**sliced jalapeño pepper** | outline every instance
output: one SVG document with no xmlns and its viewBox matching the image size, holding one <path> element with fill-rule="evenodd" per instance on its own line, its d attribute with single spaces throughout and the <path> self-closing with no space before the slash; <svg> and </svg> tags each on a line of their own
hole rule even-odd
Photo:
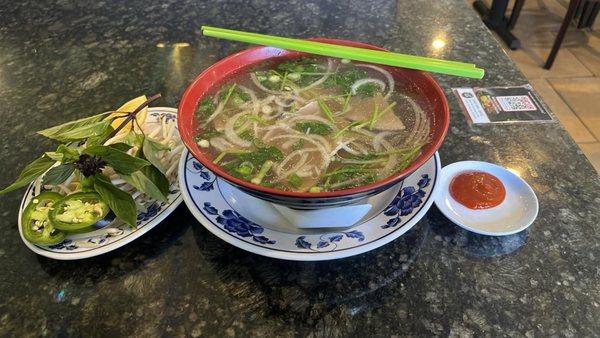
<svg viewBox="0 0 600 338">
<path fill-rule="evenodd" d="M 43 192 L 33 198 L 24 210 L 21 219 L 23 234 L 26 240 L 34 244 L 44 245 L 48 245 L 60 243 L 65 238 L 65 233 L 53 227 L 50 223 L 48 217 L 49 213 L 59 199 L 60 200 L 63 196 L 54 192 Z"/>
<path fill-rule="evenodd" d="M 69 232 L 82 230 L 89 227 L 106 216 L 110 210 L 107 204 L 101 199 L 100 195 L 94 192 L 79 192 L 64 197 L 56 202 L 53 209 L 49 212 L 49 222 L 57 229 Z"/>
</svg>

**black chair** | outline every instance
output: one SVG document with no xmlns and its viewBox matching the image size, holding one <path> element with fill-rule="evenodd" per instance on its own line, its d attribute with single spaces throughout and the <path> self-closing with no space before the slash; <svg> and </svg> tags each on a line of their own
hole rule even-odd
<svg viewBox="0 0 600 338">
<path fill-rule="evenodd" d="M 577 28 L 590 28 L 592 27 L 600 9 L 600 0 L 570 0 L 566 15 L 562 23 L 552 48 L 544 67 L 546 70 L 551 68 L 565 36 L 568 28 L 572 20 L 577 17 L 579 20 Z M 525 0 L 516 0 L 520 2 Z"/>
</svg>

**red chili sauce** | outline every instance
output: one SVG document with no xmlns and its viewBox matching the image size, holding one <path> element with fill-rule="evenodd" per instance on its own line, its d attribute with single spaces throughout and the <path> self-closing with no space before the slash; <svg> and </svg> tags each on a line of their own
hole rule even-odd
<svg viewBox="0 0 600 338">
<path fill-rule="evenodd" d="M 450 184 L 450 193 L 453 198 L 461 204 L 470 209 L 485 209 L 494 207 L 502 203 L 505 198 L 506 192 L 504 185 L 498 178 L 488 173 L 476 171 L 465 172 L 458 175 L 453 178 Z"/>
</svg>

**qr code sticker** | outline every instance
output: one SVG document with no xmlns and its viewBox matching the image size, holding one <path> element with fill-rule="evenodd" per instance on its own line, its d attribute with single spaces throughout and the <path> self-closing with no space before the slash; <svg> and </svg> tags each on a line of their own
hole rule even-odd
<svg viewBox="0 0 600 338">
<path fill-rule="evenodd" d="M 500 105 L 503 111 L 509 112 L 512 111 L 533 111 L 537 110 L 537 108 L 529 96 L 525 95 L 521 95 L 517 96 L 497 96 L 496 99 Z"/>
</svg>

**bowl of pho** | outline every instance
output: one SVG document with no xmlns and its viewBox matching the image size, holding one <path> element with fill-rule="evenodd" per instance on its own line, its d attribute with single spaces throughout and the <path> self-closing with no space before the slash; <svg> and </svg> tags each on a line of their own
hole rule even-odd
<svg viewBox="0 0 600 338">
<path fill-rule="evenodd" d="M 381 192 L 393 186 L 427 161 L 441 145 L 449 126 L 449 107 L 443 91 L 429 74 L 420 71 L 318 56 L 275 48 L 259 46 L 251 48 L 222 59 L 201 73 L 185 91 L 179 106 L 179 129 L 186 146 L 196 159 L 218 176 L 247 193 L 267 201 L 298 209 L 317 209 L 350 204 Z M 314 39 L 325 42 L 381 50 L 377 47 L 358 42 L 330 39 Z"/>
</svg>

